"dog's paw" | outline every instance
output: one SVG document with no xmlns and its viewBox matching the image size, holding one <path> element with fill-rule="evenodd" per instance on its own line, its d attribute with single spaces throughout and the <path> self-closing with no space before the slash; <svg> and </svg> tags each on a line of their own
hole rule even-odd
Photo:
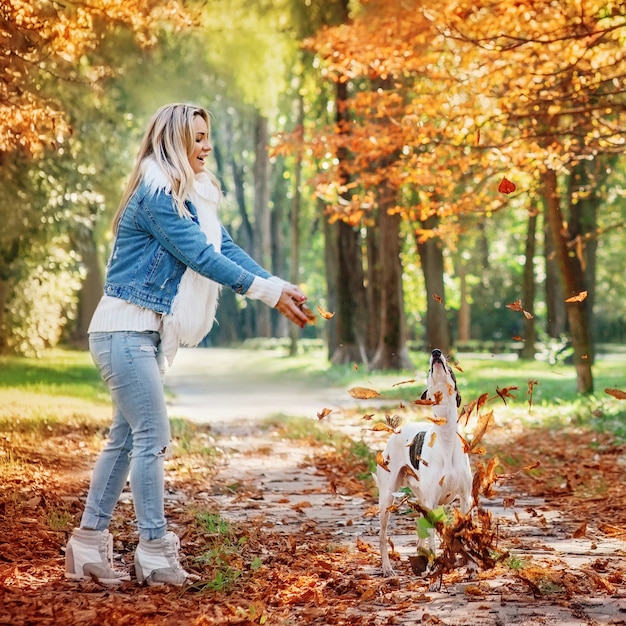
<svg viewBox="0 0 626 626">
<path fill-rule="evenodd" d="M 393 568 L 389 566 L 390 567 L 383 567 L 382 569 L 382 573 L 384 577 L 394 577 L 396 574 Z"/>
<path fill-rule="evenodd" d="M 441 577 L 437 577 L 437 579 L 429 585 L 428 590 L 430 592 L 439 592 L 441 588 L 442 580 L 441 582 Z"/>
</svg>

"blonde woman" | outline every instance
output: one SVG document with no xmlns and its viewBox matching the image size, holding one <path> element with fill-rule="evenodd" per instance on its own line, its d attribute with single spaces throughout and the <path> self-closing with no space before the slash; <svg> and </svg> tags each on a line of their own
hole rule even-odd
<svg viewBox="0 0 626 626">
<path fill-rule="evenodd" d="M 130 483 L 140 539 L 135 554 L 135 571 L 139 583 L 183 585 L 191 576 L 180 566 L 178 537 L 167 529 L 164 508 L 164 458 L 171 438 L 162 380 L 166 360 L 171 364 L 179 345 L 196 346 L 212 328 L 220 287 L 224 285 L 249 298 L 260 300 L 303 328 L 308 320 L 301 308 L 307 298 L 299 288 L 271 275 L 236 245 L 220 223 L 217 212 L 221 194 L 216 178 L 205 170 L 205 161 L 211 151 L 209 114 L 203 108 L 183 103 L 164 106 L 151 119 L 113 225 L 115 241 L 107 269 L 104 293 L 88 329 L 91 354 L 112 395 L 113 419 L 107 444 L 96 462 L 80 527 L 75 529 L 66 547 L 66 578 L 73 580 L 96 578 L 103 584 L 117 584 L 131 576 L 113 568 L 112 539 L 108 529 L 114 508 L 128 478 Z"/>
</svg>

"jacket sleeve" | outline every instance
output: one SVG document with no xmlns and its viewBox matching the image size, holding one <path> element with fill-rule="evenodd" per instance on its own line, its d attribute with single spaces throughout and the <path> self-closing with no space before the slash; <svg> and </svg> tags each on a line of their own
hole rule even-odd
<svg viewBox="0 0 626 626">
<path fill-rule="evenodd" d="M 239 294 L 245 294 L 251 285 L 256 274 L 222 252 L 218 252 L 212 244 L 207 244 L 205 235 L 195 221 L 189 218 L 179 216 L 173 204 L 172 196 L 162 191 L 152 194 L 148 194 L 139 200 L 140 204 L 139 210 L 135 212 L 136 226 L 149 232 L 164 248 L 181 262 L 203 276 L 229 287 Z"/>
</svg>

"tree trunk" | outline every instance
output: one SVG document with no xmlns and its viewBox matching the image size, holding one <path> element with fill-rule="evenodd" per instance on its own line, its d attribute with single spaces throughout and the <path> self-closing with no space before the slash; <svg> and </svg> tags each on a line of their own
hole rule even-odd
<svg viewBox="0 0 626 626">
<path fill-rule="evenodd" d="M 366 341 L 367 356 L 371 358 L 377 349 L 379 337 L 379 326 L 380 318 L 379 314 L 382 297 L 382 285 L 380 239 L 380 232 L 379 228 L 373 226 L 367 228 L 366 240 L 367 244 L 367 283 L 366 296 L 367 300 Z"/>
<path fill-rule="evenodd" d="M 467 268 L 464 260 L 460 257 L 457 267 L 457 273 L 460 283 L 460 303 L 458 317 L 458 341 L 462 343 L 468 342 L 471 338 L 471 309 L 468 297 L 467 274 Z"/>
<path fill-rule="evenodd" d="M 416 235 L 418 252 L 425 281 L 427 308 L 426 315 L 426 333 L 425 342 L 428 352 L 437 348 L 448 354 L 451 349 L 451 339 L 445 304 L 444 273 L 444 261 L 442 247 L 440 240 L 434 236 L 424 241 L 420 241 L 420 237 Z M 437 223 L 437 218 L 430 217 L 422 225 L 427 229 L 433 229 Z"/>
<path fill-rule="evenodd" d="M 564 222 L 557 190 L 557 180 L 556 173 L 552 170 L 547 170 L 542 176 L 543 192 L 547 209 L 547 219 L 549 220 L 561 279 L 566 299 L 577 295 L 584 290 L 584 281 L 582 269 L 578 259 L 575 255 L 571 255 L 568 248 L 570 237 Z M 582 393 L 593 393 L 593 380 L 591 368 L 592 347 L 586 319 L 584 302 L 568 302 L 566 306 L 567 315 L 574 352 L 574 361 L 577 377 L 577 392 Z"/>
<path fill-rule="evenodd" d="M 402 280 L 400 226 L 402 218 L 398 213 L 390 214 L 389 208 L 396 203 L 393 190 L 383 186 L 380 194 L 378 215 L 380 238 L 380 306 L 379 337 L 376 353 L 370 364 L 371 370 L 407 369 L 412 367 L 406 344 L 406 335 Z"/>
<path fill-rule="evenodd" d="M 558 338 L 567 333 L 567 317 L 562 287 L 559 275 L 559 270 L 554 249 L 554 239 L 547 216 L 544 220 L 544 251 L 545 273 L 546 277 L 545 282 L 545 296 L 547 316 L 545 329 L 549 338 Z M 547 206 L 544 211 L 547 212 Z"/>
<path fill-rule="evenodd" d="M 336 320 L 337 336 L 338 345 L 331 357 L 331 361 L 336 364 L 357 363 L 367 363 L 367 356 L 365 348 L 365 326 L 366 322 L 361 243 L 359 230 L 342 221 L 337 221 L 331 228 L 331 232 L 336 239 L 334 246 L 337 256 L 337 289 L 336 293 L 337 303 L 336 313 L 333 319 Z"/>
<path fill-rule="evenodd" d="M 294 284 L 299 284 L 299 255 L 300 239 L 299 235 L 300 228 L 299 221 L 301 201 L 302 155 L 302 144 L 304 128 L 304 99 L 299 89 L 298 92 L 297 103 L 298 109 L 296 133 L 299 141 L 294 168 L 293 199 L 291 206 L 290 217 L 290 281 Z M 298 341 L 300 334 L 298 327 L 292 323 L 290 326 L 290 355 L 294 355 L 297 353 Z"/>
<path fill-rule="evenodd" d="M 535 282 L 534 259 L 536 248 L 537 212 L 533 210 L 529 214 L 525 253 L 525 261 L 523 277 L 522 300 L 524 308 L 531 313 L 534 313 L 535 291 Z M 521 358 L 531 360 L 535 359 L 535 352 L 536 330 L 534 317 L 528 318 L 524 317 L 523 324 L 523 332 L 524 344 L 521 353 Z"/>
<path fill-rule="evenodd" d="M 255 227 L 258 244 L 256 252 L 256 261 L 265 268 L 271 268 L 271 217 L 269 207 L 269 161 L 267 149 L 269 141 L 267 119 L 257 110 L 254 132 L 255 158 L 253 171 L 254 175 L 254 203 Z M 257 316 L 257 336 L 271 337 L 271 310 L 266 306 L 259 306 Z"/>
<path fill-rule="evenodd" d="M 99 257 L 95 243 L 92 238 L 93 233 L 89 233 L 85 240 L 79 246 L 83 264 L 86 270 L 86 275 L 83 281 L 79 295 L 77 318 L 73 336 L 74 343 L 82 347 L 86 347 L 88 340 L 87 330 L 96 307 L 102 296 L 104 281 Z"/>
</svg>

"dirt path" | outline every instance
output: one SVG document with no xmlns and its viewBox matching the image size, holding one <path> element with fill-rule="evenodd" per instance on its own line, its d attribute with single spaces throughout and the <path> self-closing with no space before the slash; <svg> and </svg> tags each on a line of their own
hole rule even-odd
<svg viewBox="0 0 626 626">
<path fill-rule="evenodd" d="M 375 502 L 368 490 L 338 488 L 316 460 L 321 450 L 278 438 L 260 426 L 263 418 L 276 413 L 314 417 L 323 407 L 332 408 L 331 425 L 379 449 L 384 445 L 384 436 L 364 432 L 361 420 L 353 416 L 355 404 L 344 389 L 315 388 L 314 384 L 293 383 L 264 374 L 262 364 L 267 355 L 253 353 L 247 358 L 228 350 L 182 351 L 166 382 L 175 395 L 171 405 L 171 413 L 210 424 L 218 445 L 225 451 L 227 460 L 216 478 L 216 488 L 206 495 L 227 519 L 239 522 L 262 520 L 267 530 L 283 536 L 309 534 L 312 542 L 323 533 L 347 555 L 354 568 L 347 574 L 362 585 L 361 600 L 344 606 L 345 622 L 320 621 L 320 613 L 296 603 L 288 623 L 437 624 L 485 626 L 551 624 L 567 625 L 626 624 L 626 542 L 601 530 L 603 520 L 592 520 L 582 532 L 577 532 L 577 520 L 547 504 L 544 499 L 518 493 L 513 507 L 503 507 L 505 491 L 483 504 L 497 522 L 501 546 L 512 554 L 518 567 L 500 567 L 469 583 L 459 574 L 447 576 L 441 593 L 427 593 L 427 586 L 411 572 L 406 559 L 416 550 L 415 522 L 395 516 L 389 533 L 401 561 L 395 563 L 400 574 L 396 579 L 384 579 L 379 575 Z M 238 489 L 226 488 L 237 483 Z"/>
</svg>

